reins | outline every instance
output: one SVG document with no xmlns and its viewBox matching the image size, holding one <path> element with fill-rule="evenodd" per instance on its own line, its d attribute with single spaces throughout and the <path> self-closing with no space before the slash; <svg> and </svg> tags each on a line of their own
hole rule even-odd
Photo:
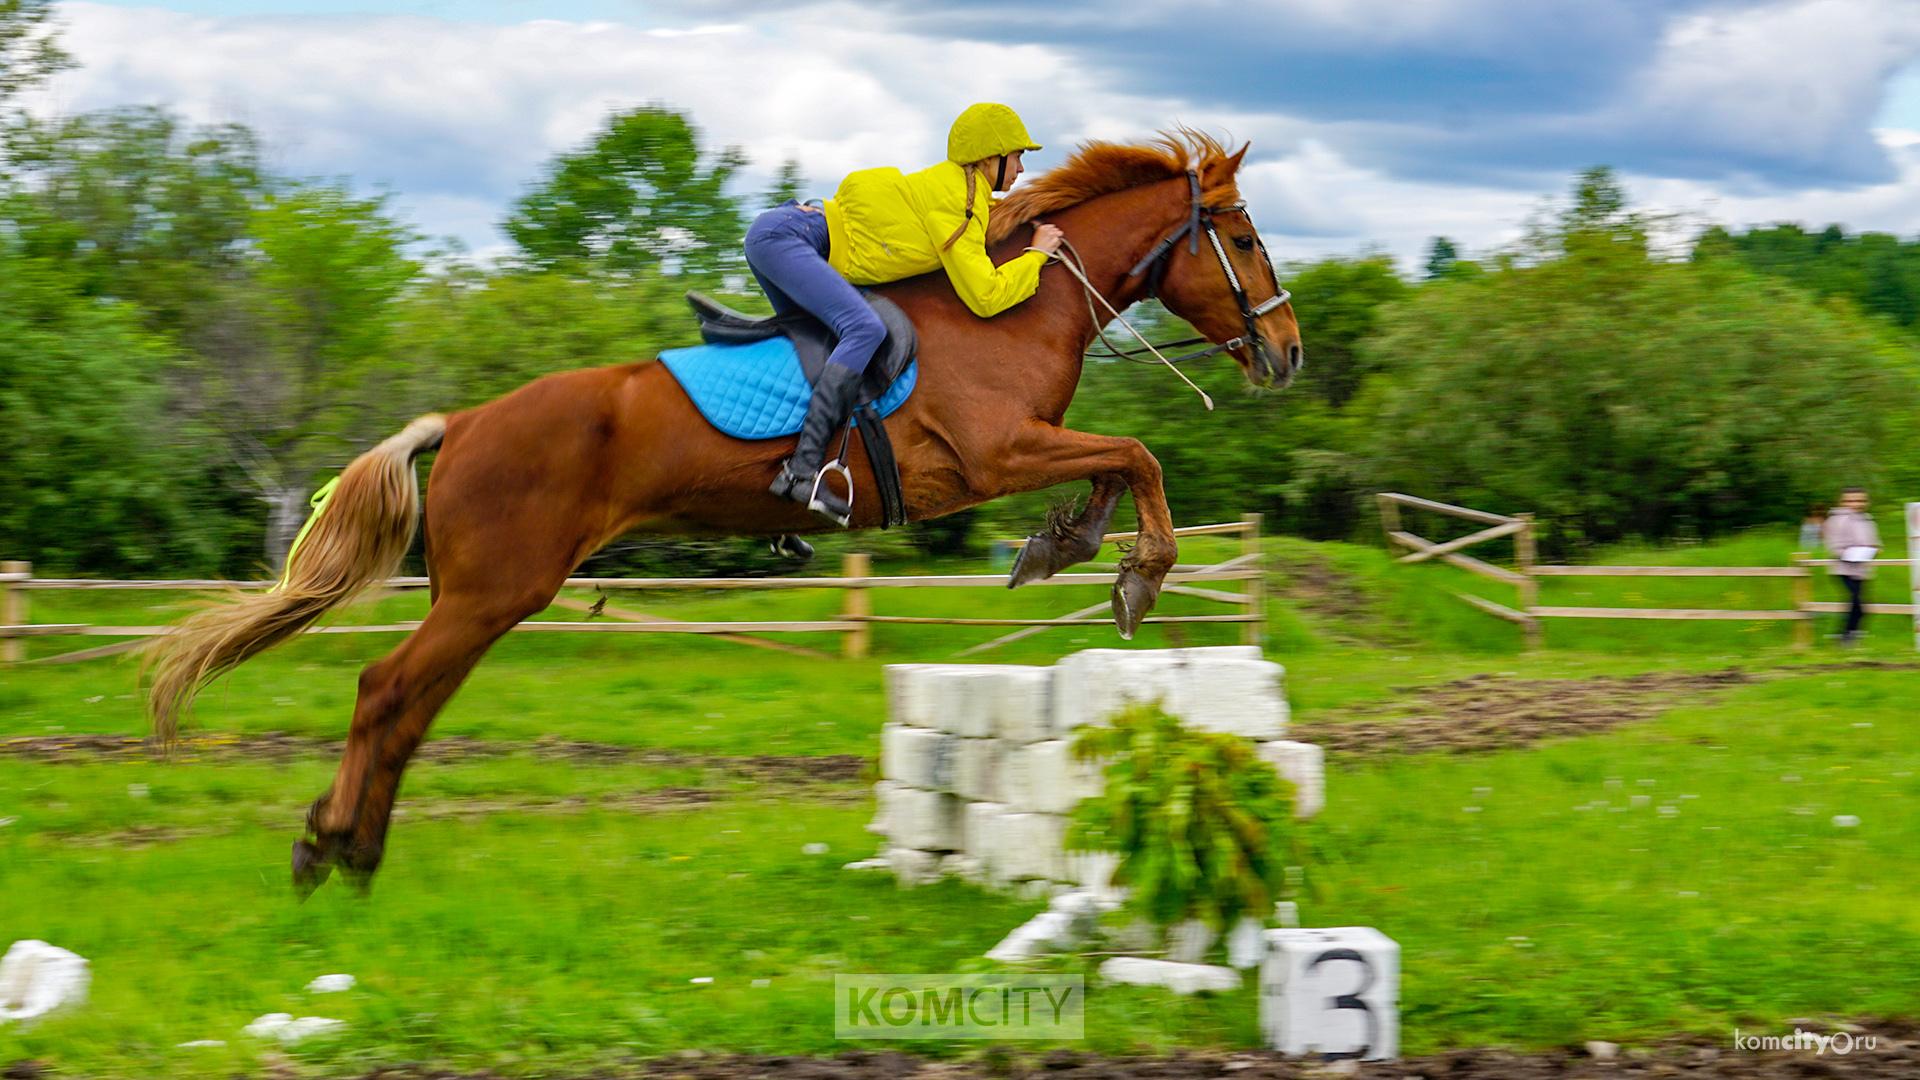
<svg viewBox="0 0 1920 1080">
<path fill-rule="evenodd" d="M 1143 351 L 1150 354 L 1169 369 L 1199 395 L 1208 411 L 1214 408 L 1211 397 L 1175 366 L 1179 362 L 1222 351 L 1220 347 L 1174 359 L 1167 358 L 1132 325 L 1090 281 L 1084 269 L 1083 261 L 1069 241 L 1062 237 L 1060 250 L 1051 256 L 1068 270 L 1082 284 L 1097 338 L 1113 356 L 1144 363 L 1149 361 L 1138 359 Z M 1100 317 L 1094 303 L 1096 299 L 1119 323 L 1141 343 L 1144 349 L 1132 349 L 1123 354 L 1113 346 L 1104 333 L 1105 320 Z M 1192 338 L 1168 344 L 1172 347 L 1207 340 L 1202 338 Z"/>
<path fill-rule="evenodd" d="M 1244 202 L 1218 210 L 1204 205 L 1197 171 L 1189 169 L 1190 209 L 1186 222 L 1163 238 L 1128 272 L 1127 279 L 1148 275 L 1147 297 L 1157 297 L 1170 255 L 1181 239 L 1188 239 L 1190 253 L 1198 255 L 1201 233 L 1205 234 L 1223 270 L 1243 319 L 1245 333 L 1218 344 L 1201 335 L 1153 345 L 1090 282 L 1084 268 L 1084 260 L 1063 236 L 1060 249 L 1050 257 L 1067 268 L 1083 287 L 1097 340 L 1109 358 L 1141 363 L 1159 362 L 1167 367 L 1200 396 L 1209 412 L 1213 409 L 1213 400 L 1179 369 L 1178 364 L 1211 357 L 1251 344 L 1264 351 L 1267 345 L 1255 321 L 1290 300 L 1290 292 L 1279 286 L 1276 295 L 1256 306 L 1251 305 L 1244 287 L 1224 249 L 1213 222 L 1217 213 L 1247 213 Z M 1105 323 L 1095 307 L 1095 299 L 1141 344 L 1141 348 L 1118 349 L 1104 334 Z M 1206 347 L 1171 358 L 1160 351 L 1204 343 Z M 1255 234 L 1261 255 L 1271 264 L 1264 245 Z"/>
</svg>

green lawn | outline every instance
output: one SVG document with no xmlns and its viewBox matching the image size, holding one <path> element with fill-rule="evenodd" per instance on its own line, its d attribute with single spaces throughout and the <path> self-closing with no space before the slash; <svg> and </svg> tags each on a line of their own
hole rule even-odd
<svg viewBox="0 0 1920 1080">
<path fill-rule="evenodd" d="M 347 1020 L 346 1033 L 289 1051 L 328 1073 L 420 1061 L 531 1074 L 695 1047 L 774 1052 L 831 1051 L 830 990 L 834 973 L 990 970 L 981 953 L 1039 906 L 950 884 L 902 893 L 886 878 L 838 869 L 874 849 L 863 780 L 754 778 L 717 760 L 636 764 L 554 760 L 514 746 L 551 736 L 714 756 L 876 754 L 884 662 L 941 658 L 996 633 L 880 626 L 872 661 L 809 660 L 716 642 L 652 636 L 512 635 L 495 650 L 434 729 L 506 745 L 502 755 L 422 762 L 410 772 L 385 865 L 368 902 L 334 882 L 300 906 L 287 891 L 286 848 L 334 765 L 327 757 L 45 763 L 0 756 L 1 938 L 43 937 L 92 959 L 96 983 L 88 1007 L 29 1028 L 0 1028 L 0 1061 L 44 1059 L 66 1075 L 227 1075 L 257 1067 L 266 1048 L 238 1033 L 251 1018 L 274 1010 Z M 1557 646 L 1525 655 L 1507 628 L 1448 597 L 1450 569 L 1394 566 L 1371 548 L 1275 542 L 1281 561 L 1322 560 L 1349 607 L 1334 614 L 1290 576 L 1276 578 L 1269 654 L 1287 665 L 1296 718 L 1337 724 L 1346 708 L 1480 672 L 1557 679 L 1743 666 L 1775 674 L 1610 732 L 1489 755 L 1335 760 L 1325 815 L 1302 831 L 1310 859 L 1301 911 L 1310 925 L 1372 924 L 1402 943 L 1404 1050 L 1498 1043 L 1532 1046 L 1772 1025 L 1792 1016 L 1920 1013 L 1920 780 L 1911 720 L 1920 671 L 1808 668 L 1840 658 L 1911 659 L 1902 622 L 1885 618 L 1865 652 L 1793 654 L 1766 636 L 1702 637 L 1666 624 L 1621 624 L 1632 646 Z M 343 734 L 357 669 L 392 641 L 368 636 L 308 638 L 248 666 L 205 697 L 189 734 Z M 0 737 L 142 732 L 130 663 L 101 662 L 0 672 Z M 1185 1000 L 1146 990 L 1100 988 L 1088 1010 L 1089 1045 L 1103 1050 L 1257 1044 L 1252 992 Z M 1098 600 L 1100 589 L 880 593 L 880 613 L 1054 613 Z M 833 612 L 834 593 L 619 598 L 614 603 L 681 617 L 785 618 Z M 167 595 L 36 594 L 36 619 L 162 620 L 179 602 Z M 1055 630 L 1011 647 L 1003 659 L 1043 664 L 1074 648 L 1118 644 L 1108 629 Z M 328 972 L 352 972 L 362 985 L 343 995 L 307 996 L 305 982 Z M 404 618 L 421 600 L 403 595 L 344 617 Z M 1196 627 L 1184 642 L 1227 643 L 1235 627 Z M 704 803 L 653 799 L 665 789 L 703 792 Z M 225 1039 L 225 1049 L 176 1049 L 195 1039 Z M 1183 597 L 1168 610 L 1209 610 Z"/>
</svg>

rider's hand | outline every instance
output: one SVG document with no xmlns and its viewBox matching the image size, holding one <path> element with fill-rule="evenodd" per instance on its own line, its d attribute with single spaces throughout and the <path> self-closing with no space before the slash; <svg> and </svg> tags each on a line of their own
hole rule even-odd
<svg viewBox="0 0 1920 1080">
<path fill-rule="evenodd" d="M 1045 223 L 1036 223 L 1034 237 L 1029 246 L 1042 252 L 1051 257 L 1057 253 L 1064 238 L 1061 230 L 1056 226 Z"/>
</svg>

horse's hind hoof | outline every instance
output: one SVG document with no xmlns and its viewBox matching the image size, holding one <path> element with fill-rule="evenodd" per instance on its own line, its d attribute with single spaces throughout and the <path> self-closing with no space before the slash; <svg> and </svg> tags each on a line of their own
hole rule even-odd
<svg viewBox="0 0 1920 1080">
<path fill-rule="evenodd" d="M 1116 628 L 1123 640 L 1132 640 L 1143 619 L 1156 603 L 1160 590 L 1158 583 L 1150 581 L 1134 569 L 1124 567 L 1112 588 L 1111 601 Z"/>
<path fill-rule="evenodd" d="M 303 839 L 294 842 L 291 856 L 292 884 L 298 898 L 303 901 L 328 879 L 332 871 L 332 867 L 315 844 Z"/>
</svg>

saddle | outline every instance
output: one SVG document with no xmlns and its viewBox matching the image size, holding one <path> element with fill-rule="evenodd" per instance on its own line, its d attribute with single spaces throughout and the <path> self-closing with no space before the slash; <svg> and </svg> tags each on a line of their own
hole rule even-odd
<svg viewBox="0 0 1920 1080">
<path fill-rule="evenodd" d="M 737 311 L 702 293 L 689 290 L 685 295 L 699 322 L 701 337 L 708 345 L 744 345 L 784 336 L 793 344 L 809 386 L 816 382 L 837 340 L 828 327 L 807 313 L 756 317 Z M 885 395 L 915 358 L 917 350 L 917 335 L 911 319 L 892 300 L 867 292 L 864 297 L 887 329 L 887 335 L 864 371 L 858 405 L 869 404 Z"/>
<path fill-rule="evenodd" d="M 865 369 L 851 419 L 860 432 L 882 504 L 882 529 L 907 522 L 902 484 L 890 439 L 881 420 L 901 405 L 913 389 L 917 336 L 909 316 L 892 301 L 872 294 L 864 295 L 887 329 L 886 337 Z M 797 430 L 799 415 L 804 412 L 807 389 L 818 379 L 837 340 L 827 327 L 807 313 L 758 317 L 739 312 L 697 291 L 687 291 L 686 297 L 698 320 L 701 336 L 708 346 L 760 346 L 783 337 L 792 348 L 791 364 L 796 358 L 806 384 L 794 387 L 792 426 L 779 425 L 767 430 L 744 431 L 716 421 L 716 426 L 737 436 L 762 437 Z M 695 381 L 682 371 L 674 353 L 695 353 L 700 350 L 671 350 L 661 356 L 712 423 L 716 417 L 707 411 Z M 735 370 L 748 380 L 766 374 L 753 364 L 736 366 Z"/>
</svg>

